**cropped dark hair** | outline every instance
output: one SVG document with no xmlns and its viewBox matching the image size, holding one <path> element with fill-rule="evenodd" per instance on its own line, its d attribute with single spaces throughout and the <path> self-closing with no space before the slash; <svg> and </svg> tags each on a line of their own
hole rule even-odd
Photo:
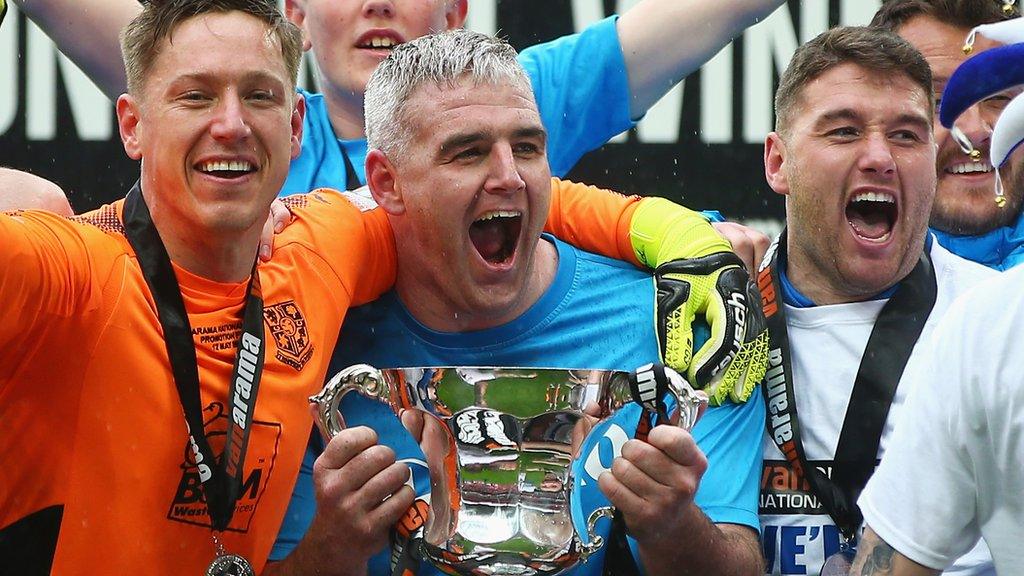
<svg viewBox="0 0 1024 576">
<path fill-rule="evenodd" d="M 847 63 L 855 64 L 871 71 L 892 75 L 901 74 L 907 76 L 922 89 L 929 103 L 933 102 L 932 81 L 930 67 L 924 58 L 914 47 L 892 32 L 872 27 L 849 26 L 830 29 L 799 47 L 782 76 L 775 97 L 776 131 L 785 133 L 792 121 L 793 110 L 799 99 L 805 86 L 832 68 Z"/>
<path fill-rule="evenodd" d="M 912 18 L 918 16 L 928 16 L 942 23 L 959 28 L 970 29 L 979 25 L 997 22 L 1020 15 L 1016 6 L 1008 13 L 1003 11 L 1003 3 L 998 0 L 886 0 L 875 14 L 870 25 L 895 32 Z"/>
<path fill-rule="evenodd" d="M 302 40 L 301 31 L 281 14 L 274 0 L 151 0 L 144 3 L 143 11 L 125 27 L 121 35 L 121 49 L 126 72 L 128 92 L 135 93 L 142 87 L 159 51 L 161 42 L 172 34 L 176 28 L 188 19 L 208 13 L 223 13 L 238 11 L 255 17 L 267 25 L 269 34 L 275 35 L 279 40 L 285 65 L 294 85 L 296 81 L 302 50 Z"/>
</svg>

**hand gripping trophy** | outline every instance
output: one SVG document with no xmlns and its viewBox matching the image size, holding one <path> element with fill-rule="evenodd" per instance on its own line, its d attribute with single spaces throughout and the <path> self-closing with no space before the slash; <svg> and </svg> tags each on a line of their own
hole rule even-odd
<svg viewBox="0 0 1024 576">
<path fill-rule="evenodd" d="M 605 542 L 596 529 L 599 520 L 612 517 L 614 510 L 598 490 L 580 490 L 609 467 L 614 454 L 632 437 L 644 438 L 651 425 L 673 423 L 689 431 L 707 406 L 707 395 L 694 389 L 678 374 L 662 366 L 648 365 L 633 371 L 474 367 L 379 369 L 359 364 L 339 371 L 311 401 L 317 405 L 317 425 L 328 440 L 342 429 L 338 405 L 350 391 L 388 405 L 423 450 L 423 466 L 410 466 L 414 474 L 429 474 L 429 493 L 418 498 L 409 513 L 424 520 L 402 545 L 416 558 L 424 557 L 447 573 L 527 576 L 557 574 L 594 554 Z"/>
</svg>

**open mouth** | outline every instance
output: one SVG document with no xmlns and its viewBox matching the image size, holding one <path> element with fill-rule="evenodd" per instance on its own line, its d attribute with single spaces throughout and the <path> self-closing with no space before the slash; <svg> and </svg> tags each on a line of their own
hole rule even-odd
<svg viewBox="0 0 1024 576">
<path fill-rule="evenodd" d="M 390 50 L 402 43 L 399 39 L 389 35 L 369 35 L 363 37 L 356 43 L 356 47 L 361 49 L 382 50 Z"/>
<path fill-rule="evenodd" d="M 522 225 L 522 214 L 517 211 L 499 211 L 486 212 L 471 224 L 469 231 L 469 237 L 474 247 L 485 261 L 494 265 L 508 264 L 514 257 Z"/>
<path fill-rule="evenodd" d="M 210 161 L 201 163 L 197 166 L 198 170 L 204 173 L 218 178 L 229 179 L 235 179 L 240 178 L 248 174 L 255 172 L 255 168 L 249 161 Z"/>
<path fill-rule="evenodd" d="M 970 161 L 968 162 L 962 162 L 954 164 L 946 168 L 945 171 L 947 174 L 962 175 L 987 174 L 993 171 L 992 165 L 986 161 L 980 161 L 978 162 Z"/>
<path fill-rule="evenodd" d="M 872 241 L 883 241 L 889 238 L 898 217 L 898 211 L 894 195 L 884 192 L 863 192 L 853 196 L 847 205 L 845 213 L 848 222 L 859 237 Z"/>
</svg>

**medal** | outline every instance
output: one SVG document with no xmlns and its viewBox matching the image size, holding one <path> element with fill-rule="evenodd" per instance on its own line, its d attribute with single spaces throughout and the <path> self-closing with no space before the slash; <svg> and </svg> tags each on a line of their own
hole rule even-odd
<svg viewBox="0 0 1024 576">
<path fill-rule="evenodd" d="M 856 548 L 852 546 L 846 540 L 840 545 L 840 551 L 827 558 L 821 569 L 820 576 L 846 576 L 850 573 L 853 561 L 856 555 Z"/>
<path fill-rule="evenodd" d="M 250 564 L 244 557 L 234 554 L 226 554 L 217 556 L 206 570 L 206 576 L 254 576 L 254 572 Z"/>
<path fill-rule="evenodd" d="M 243 557 L 239 555 L 227 553 L 224 546 L 216 532 L 211 532 L 216 552 L 216 556 L 206 571 L 206 576 L 255 576 L 251 564 Z"/>
</svg>

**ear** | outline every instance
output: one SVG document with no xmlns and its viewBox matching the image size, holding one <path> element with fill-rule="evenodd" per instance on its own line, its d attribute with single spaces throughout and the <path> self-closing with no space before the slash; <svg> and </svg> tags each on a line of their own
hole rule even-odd
<svg viewBox="0 0 1024 576">
<path fill-rule="evenodd" d="M 764 150 L 764 166 L 766 179 L 770 187 L 777 193 L 784 195 L 788 195 L 790 191 L 785 164 L 787 152 L 783 138 L 776 132 L 772 132 L 766 138 Z"/>
<path fill-rule="evenodd" d="M 116 100 L 116 111 L 120 136 L 127 155 L 134 160 L 140 160 L 142 156 L 142 149 L 141 142 L 142 136 L 140 126 L 139 103 L 132 95 L 123 94 Z"/>
<path fill-rule="evenodd" d="M 305 103 L 304 96 L 298 92 L 294 92 L 296 98 L 290 119 L 291 135 L 291 159 L 293 160 L 298 157 L 301 151 L 301 147 L 303 130 L 303 124 L 305 113 Z"/>
<path fill-rule="evenodd" d="M 385 154 L 379 150 L 370 150 L 366 158 L 365 171 L 367 184 L 375 201 L 390 215 L 402 215 L 406 209 L 400 183 L 394 166 Z"/>
<path fill-rule="evenodd" d="M 457 28 L 461 28 L 464 24 L 467 16 L 468 8 L 468 0 L 450 0 L 445 15 L 448 30 L 452 30 Z"/>
<path fill-rule="evenodd" d="M 285 11 L 286 17 L 298 27 L 302 30 L 303 44 L 303 51 L 309 51 L 311 47 L 311 42 L 304 24 L 306 17 L 306 5 L 305 0 L 285 0 Z"/>
</svg>

